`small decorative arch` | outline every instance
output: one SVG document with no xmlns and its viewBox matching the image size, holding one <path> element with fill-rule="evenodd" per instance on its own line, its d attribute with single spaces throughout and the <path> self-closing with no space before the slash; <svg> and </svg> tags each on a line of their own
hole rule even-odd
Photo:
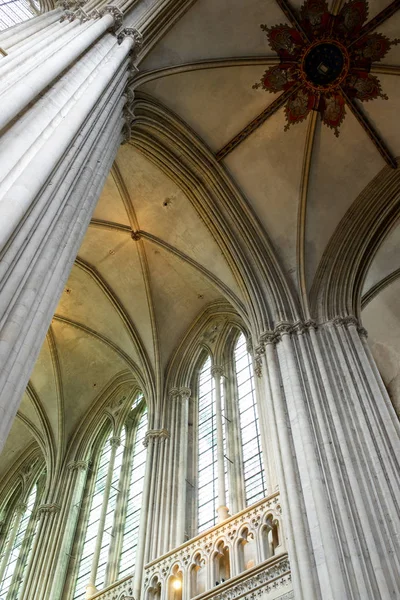
<svg viewBox="0 0 400 600">
<path fill-rule="evenodd" d="M 197 552 L 193 558 L 192 564 L 190 568 L 190 599 L 206 591 L 207 582 L 206 579 L 206 562 L 204 558 L 200 552 Z"/>
<path fill-rule="evenodd" d="M 162 589 L 161 582 L 156 574 L 152 579 L 150 585 L 147 590 L 146 596 L 146 600 L 160 600 L 161 598 L 161 591 Z"/>
<path fill-rule="evenodd" d="M 230 579 L 231 575 L 231 556 L 230 549 L 227 543 L 223 540 L 217 543 L 216 549 L 213 558 L 213 585 L 219 585 Z"/>
<path fill-rule="evenodd" d="M 168 600 L 183 600 L 183 596 L 184 592 L 183 587 L 184 584 L 183 579 L 183 573 L 179 565 L 175 565 L 171 570 L 171 573 L 167 581 L 167 596 L 166 596 Z"/>
<path fill-rule="evenodd" d="M 281 538 L 280 523 L 278 519 L 271 514 L 268 514 L 265 518 L 261 530 L 261 534 L 263 553 L 264 561 L 274 556 L 279 553 L 281 545 Z"/>
<path fill-rule="evenodd" d="M 256 544 L 254 542 L 254 533 L 247 527 L 243 527 L 238 536 L 236 543 L 237 569 L 239 574 L 255 566 L 257 562 Z"/>
</svg>

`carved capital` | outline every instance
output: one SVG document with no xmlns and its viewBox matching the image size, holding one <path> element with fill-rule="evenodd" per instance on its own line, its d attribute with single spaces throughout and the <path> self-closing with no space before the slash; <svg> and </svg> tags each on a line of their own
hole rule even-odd
<svg viewBox="0 0 400 600">
<path fill-rule="evenodd" d="M 211 369 L 211 373 L 213 377 L 217 377 L 218 376 L 223 377 L 225 373 L 223 367 L 218 365 L 214 365 Z"/>
<path fill-rule="evenodd" d="M 282 322 L 278 323 L 275 329 L 275 333 L 279 336 L 290 335 L 292 334 L 294 329 L 294 325 L 288 322 Z"/>
<path fill-rule="evenodd" d="M 181 401 L 188 401 L 191 396 L 191 389 L 189 388 L 184 387 L 179 389 L 179 397 Z"/>
<path fill-rule="evenodd" d="M 119 45 L 123 42 L 125 38 L 131 38 L 133 41 L 131 52 L 131 57 L 136 58 L 138 52 L 143 44 L 143 37 L 141 33 L 137 29 L 133 28 L 125 28 L 118 34 L 117 38 Z"/>
<path fill-rule="evenodd" d="M 173 398 L 179 395 L 179 388 L 171 388 L 168 393 L 168 396 L 171 398 Z"/>
<path fill-rule="evenodd" d="M 148 430 L 145 436 L 145 438 L 143 442 L 143 445 L 147 448 L 150 442 L 163 441 L 169 438 L 169 433 L 167 429 L 162 429 L 158 430 Z"/>
<path fill-rule="evenodd" d="M 67 467 L 68 471 L 81 471 L 79 470 L 85 471 L 89 466 L 89 462 L 87 461 L 82 460 L 80 461 L 74 461 L 69 463 Z"/>
<path fill-rule="evenodd" d="M 50 503 L 52 504 L 43 504 L 38 507 L 36 515 L 38 520 L 39 519 L 43 516 L 47 517 L 56 513 L 60 512 L 61 508 L 61 506 L 55 503 Z"/>
<path fill-rule="evenodd" d="M 22 503 L 18 503 L 15 509 L 17 514 L 19 515 L 23 515 L 26 512 L 27 508 L 27 503 L 26 503 L 20 502 Z"/>
<path fill-rule="evenodd" d="M 262 359 L 260 355 L 257 355 L 254 360 L 254 371 L 257 376 L 257 377 L 261 378 L 262 376 Z"/>
<path fill-rule="evenodd" d="M 263 333 L 260 337 L 260 345 L 258 348 L 262 347 L 264 352 L 265 352 L 265 346 L 268 345 L 275 345 L 279 340 L 279 336 L 273 331 L 268 331 Z"/>
<path fill-rule="evenodd" d="M 113 5 L 107 5 L 101 12 L 102 16 L 103 15 L 107 13 L 112 15 L 114 19 L 114 28 L 115 30 L 119 29 L 122 26 L 123 22 L 123 16 L 124 16 L 122 12 L 117 6 Z"/>
<path fill-rule="evenodd" d="M 109 441 L 111 447 L 113 448 L 117 448 L 120 446 L 121 442 L 121 441 L 120 437 L 111 437 Z"/>
</svg>

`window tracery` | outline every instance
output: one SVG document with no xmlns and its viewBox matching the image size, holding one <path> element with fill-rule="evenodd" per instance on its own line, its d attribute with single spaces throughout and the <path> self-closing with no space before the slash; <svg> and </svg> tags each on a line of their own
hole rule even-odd
<svg viewBox="0 0 400 600">
<path fill-rule="evenodd" d="M 81 532 L 83 527 L 83 533 L 78 554 L 79 559 L 72 596 L 72 600 L 83 600 L 88 592 L 92 594 L 120 578 L 133 571 L 138 538 L 140 512 L 145 470 L 146 450 L 143 443 L 147 429 L 147 411 L 143 395 L 138 395 L 122 427 L 116 425 L 106 433 L 102 432 L 92 464 L 92 473 L 87 482 L 84 494 L 89 501 L 90 507 L 81 517 Z"/>
<path fill-rule="evenodd" d="M 22 588 L 27 572 L 34 540 L 37 528 L 37 512 L 42 493 L 42 487 L 40 483 L 40 472 L 37 468 L 33 470 L 35 463 L 23 470 L 22 478 L 23 482 L 14 496 L 4 524 L 0 538 L 0 598 L 6 600 L 19 600 Z"/>
<path fill-rule="evenodd" d="M 248 349 L 248 344 L 245 334 L 235 327 L 229 326 L 219 332 L 213 341 L 213 345 L 199 369 L 197 379 L 197 421 L 198 425 L 197 440 L 197 530 L 198 534 L 228 517 L 228 506 L 235 513 L 265 497 L 267 493 L 262 450 L 262 430 L 258 414 L 257 395 L 252 356 Z M 222 421 L 221 432 L 218 431 L 218 417 Z M 221 386 L 219 400 L 217 386 Z M 216 400 L 220 402 L 220 412 L 216 404 Z M 223 473 L 224 482 L 219 485 Z"/>
</svg>

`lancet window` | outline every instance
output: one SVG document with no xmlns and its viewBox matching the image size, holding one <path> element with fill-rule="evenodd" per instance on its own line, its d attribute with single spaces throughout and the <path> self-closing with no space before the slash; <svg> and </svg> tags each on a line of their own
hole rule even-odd
<svg viewBox="0 0 400 600">
<path fill-rule="evenodd" d="M 198 425 L 197 446 L 197 533 L 207 529 L 228 516 L 228 509 L 236 513 L 267 495 L 262 448 L 262 436 L 257 403 L 257 396 L 252 357 L 248 350 L 246 336 L 236 329 L 226 333 L 226 351 L 221 353 L 219 360 L 210 352 L 204 360 L 198 373 L 197 390 L 197 421 Z"/>
<path fill-rule="evenodd" d="M 84 494 L 82 515 L 79 529 L 81 540 L 77 540 L 75 545 L 79 558 L 75 572 L 74 590 L 72 596 L 73 600 L 83 600 L 88 592 L 92 594 L 129 573 L 133 572 L 138 538 L 140 512 L 145 470 L 146 450 L 143 443 L 147 427 L 147 410 L 143 396 L 138 396 L 121 429 L 103 431 L 92 461 L 92 471 L 88 478 Z"/>
<path fill-rule="evenodd" d="M 21 596 L 22 587 L 26 576 L 38 523 L 37 516 L 37 509 L 40 502 L 42 488 L 37 472 L 37 468 L 33 467 L 24 473 L 23 480 L 23 485 L 18 488 L 5 512 L 6 517 L 2 527 L 0 538 L 0 599 L 5 600 L 18 600 Z M 33 472 L 34 478 L 33 484 L 29 471 Z"/>
</svg>

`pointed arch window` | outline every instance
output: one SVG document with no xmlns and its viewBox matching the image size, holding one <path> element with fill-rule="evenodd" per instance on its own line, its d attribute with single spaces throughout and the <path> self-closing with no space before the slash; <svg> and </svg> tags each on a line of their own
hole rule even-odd
<svg viewBox="0 0 400 600">
<path fill-rule="evenodd" d="M 138 424 L 135 434 L 131 474 L 127 502 L 127 506 L 119 568 L 119 578 L 123 577 L 133 570 L 135 563 L 138 538 L 140 514 L 144 482 L 146 458 L 147 450 L 143 443 L 148 426 L 147 409 L 145 407 Z"/>
<path fill-rule="evenodd" d="M 217 496 L 217 448 L 216 425 L 215 390 L 214 380 L 211 369 L 212 365 L 210 356 L 209 355 L 204 363 L 199 375 L 198 394 L 198 512 L 197 516 L 199 532 L 209 528 L 216 524 Z"/>
<path fill-rule="evenodd" d="M 17 505 L 13 513 L 8 529 L 0 557 L 0 598 L 7 600 L 18 600 L 22 584 L 30 556 L 37 524 L 34 513 L 37 506 L 38 498 L 37 484 L 35 482 L 30 492 L 26 504 L 21 503 Z"/>
<path fill-rule="evenodd" d="M 234 351 L 234 360 L 241 439 L 242 448 L 243 470 L 246 504 L 250 505 L 266 496 L 266 488 L 262 454 L 260 428 L 256 398 L 252 360 L 251 356 L 247 350 L 247 340 L 242 332 L 236 343 Z"/>
<path fill-rule="evenodd" d="M 75 542 L 76 554 L 80 557 L 75 573 L 71 572 L 71 579 L 69 585 L 73 586 L 72 600 L 84 600 L 88 592 L 92 594 L 109 585 L 119 578 L 133 572 L 138 536 L 141 502 L 144 479 L 146 452 L 143 442 L 147 429 L 147 414 L 145 402 L 141 393 L 133 403 L 131 411 L 126 420 L 119 437 L 115 437 L 114 432 L 109 432 L 105 440 L 100 446 L 97 457 L 94 461 L 94 471 L 87 481 L 85 495 L 90 498 L 89 507 L 83 510 L 80 526 L 84 531 Z"/>
</svg>

